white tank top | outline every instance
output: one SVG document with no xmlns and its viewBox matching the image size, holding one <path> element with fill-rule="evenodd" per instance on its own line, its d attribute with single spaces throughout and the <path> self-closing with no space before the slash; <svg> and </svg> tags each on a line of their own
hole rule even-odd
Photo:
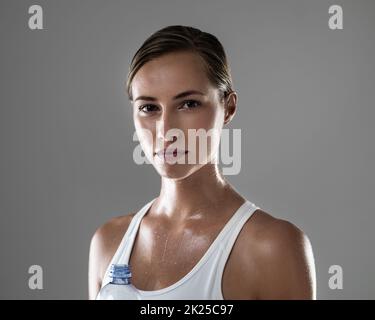
<svg viewBox="0 0 375 320">
<path fill-rule="evenodd" d="M 154 300 L 224 300 L 222 292 L 222 277 L 225 265 L 237 237 L 245 223 L 259 207 L 255 206 L 252 202 L 246 200 L 234 213 L 215 239 L 198 263 L 185 276 L 175 283 L 165 288 L 152 291 L 137 290 L 141 299 Z M 101 287 L 102 288 L 112 280 L 109 276 L 110 266 L 113 264 L 129 264 L 129 259 L 137 232 L 141 221 L 156 198 L 155 198 L 142 207 L 133 217 L 126 232 L 105 273 Z"/>
</svg>

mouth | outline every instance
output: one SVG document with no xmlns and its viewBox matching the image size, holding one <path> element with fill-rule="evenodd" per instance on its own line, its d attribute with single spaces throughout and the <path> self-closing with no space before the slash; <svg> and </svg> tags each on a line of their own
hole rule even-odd
<svg viewBox="0 0 375 320">
<path fill-rule="evenodd" d="M 188 150 L 182 150 L 175 148 L 177 149 L 172 150 L 172 151 L 165 149 L 161 150 L 157 152 L 154 152 L 154 155 L 156 155 L 160 157 L 160 158 L 165 160 L 166 158 L 170 158 L 179 156 L 188 153 Z"/>
</svg>

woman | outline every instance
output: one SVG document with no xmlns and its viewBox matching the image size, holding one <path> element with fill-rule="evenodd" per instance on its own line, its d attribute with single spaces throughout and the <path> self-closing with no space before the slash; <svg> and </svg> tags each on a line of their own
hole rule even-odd
<svg viewBox="0 0 375 320">
<path fill-rule="evenodd" d="M 215 36 L 187 26 L 168 26 L 151 35 L 136 53 L 131 63 L 127 84 L 127 92 L 132 105 L 134 125 L 143 150 L 146 156 L 161 176 L 161 187 L 159 196 L 150 201 L 137 212 L 112 219 L 99 228 L 93 236 L 90 247 L 89 270 L 89 298 L 95 300 L 100 289 L 110 282 L 109 269 L 112 264 L 130 264 L 132 276 L 131 281 L 143 299 L 315 299 L 316 286 L 314 260 L 310 242 L 301 230 L 289 222 L 273 217 L 239 194 L 224 177 L 217 164 L 217 158 L 221 129 L 232 120 L 236 111 L 237 95 L 232 86 L 232 82 L 225 52 L 221 44 Z M 211 130 L 216 134 L 206 136 L 207 148 L 203 150 L 203 142 L 196 137 L 190 139 L 188 129 L 203 129 L 205 133 Z M 189 157 L 199 159 L 204 161 L 188 161 Z M 177 140 L 181 143 L 178 148 L 174 144 Z M 177 159 L 184 162 L 170 162 Z"/>
</svg>

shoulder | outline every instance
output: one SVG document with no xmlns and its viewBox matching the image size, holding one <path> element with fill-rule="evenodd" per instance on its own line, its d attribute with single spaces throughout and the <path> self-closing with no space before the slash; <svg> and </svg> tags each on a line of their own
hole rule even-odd
<svg viewBox="0 0 375 320">
<path fill-rule="evenodd" d="M 310 241 L 306 234 L 298 227 L 291 222 L 273 217 L 272 215 L 259 209 L 255 212 L 253 217 L 247 222 L 245 231 L 246 245 L 245 250 L 249 250 L 249 255 L 245 255 L 245 263 L 255 264 L 258 276 L 257 285 L 260 299 L 315 299 L 315 269 L 313 253 Z"/>
<path fill-rule="evenodd" d="M 109 244 L 116 240 L 122 231 L 126 231 L 134 215 L 133 213 L 128 213 L 130 214 L 115 217 L 110 219 L 96 229 L 92 237 L 91 241 L 97 242 L 97 241 L 101 242 L 105 242 Z"/>
<path fill-rule="evenodd" d="M 91 239 L 89 255 L 89 294 L 90 298 L 94 298 L 96 295 L 99 289 L 106 270 L 123 237 L 135 213 L 130 213 L 128 214 L 112 218 L 96 229 Z"/>
<path fill-rule="evenodd" d="M 92 237 L 90 245 L 90 252 L 92 251 L 98 255 L 100 255 L 101 260 L 107 261 L 109 262 L 117 249 L 124 235 L 127 230 L 134 215 L 133 213 L 112 218 L 96 229 Z M 107 266 L 103 262 L 103 266 L 101 274 L 104 275 Z"/>
<path fill-rule="evenodd" d="M 106 247 L 110 247 L 116 244 L 119 244 L 119 240 L 121 241 L 123 235 L 126 231 L 134 215 L 135 214 L 129 213 L 129 214 L 116 217 L 112 218 L 96 229 L 93 235 L 91 240 L 91 244 L 102 245 Z"/>
<path fill-rule="evenodd" d="M 247 224 L 248 236 L 253 238 L 257 241 L 255 243 L 260 251 L 264 254 L 271 254 L 272 256 L 277 253 L 280 253 L 283 249 L 288 250 L 295 248 L 299 248 L 304 242 L 308 241 L 307 237 L 301 229 L 289 221 L 277 218 L 264 211 L 259 209 L 254 214 L 254 216 L 251 222 Z"/>
</svg>

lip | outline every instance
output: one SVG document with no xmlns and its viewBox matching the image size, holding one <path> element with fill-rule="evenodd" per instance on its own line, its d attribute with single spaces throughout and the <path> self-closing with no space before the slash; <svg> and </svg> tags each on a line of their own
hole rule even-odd
<svg viewBox="0 0 375 320">
<path fill-rule="evenodd" d="M 167 157 L 175 157 L 179 156 L 183 154 L 187 154 L 188 152 L 188 150 L 184 150 L 178 149 L 177 148 L 172 151 L 171 150 L 166 148 L 167 149 L 163 149 L 153 153 L 156 155 L 163 159 L 164 159 Z"/>
</svg>

